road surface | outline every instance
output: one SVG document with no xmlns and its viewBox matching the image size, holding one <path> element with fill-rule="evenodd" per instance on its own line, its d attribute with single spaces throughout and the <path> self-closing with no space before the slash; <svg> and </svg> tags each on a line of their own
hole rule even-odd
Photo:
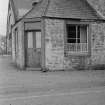
<svg viewBox="0 0 105 105">
<path fill-rule="evenodd" d="M 105 105 L 105 71 L 100 70 L 94 71 L 84 71 L 56 72 L 51 72 L 43 73 L 39 71 L 19 71 L 21 70 L 15 68 L 11 62 L 11 58 L 8 56 L 0 57 L 0 58 L 0 105 Z"/>
</svg>

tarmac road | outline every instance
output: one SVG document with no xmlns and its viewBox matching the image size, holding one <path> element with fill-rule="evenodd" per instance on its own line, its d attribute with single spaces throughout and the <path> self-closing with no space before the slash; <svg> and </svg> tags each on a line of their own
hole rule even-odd
<svg viewBox="0 0 105 105">
<path fill-rule="evenodd" d="M 21 71 L 17 69 L 13 66 L 11 62 L 11 58 L 8 56 L 0 57 L 0 58 L 0 105 L 105 105 L 105 71 L 100 70 L 96 71 L 80 71 L 60 72 L 51 72 L 43 73 L 39 71 Z"/>
<path fill-rule="evenodd" d="M 70 91 L 62 93 L 58 93 L 52 92 L 46 94 L 38 95 L 34 94 L 30 95 L 18 96 L 6 98 L 1 98 L 0 101 L 0 105 L 105 105 L 105 87 L 100 87 L 96 88 L 86 89 L 75 91 L 71 91 L 70 93 Z"/>
</svg>

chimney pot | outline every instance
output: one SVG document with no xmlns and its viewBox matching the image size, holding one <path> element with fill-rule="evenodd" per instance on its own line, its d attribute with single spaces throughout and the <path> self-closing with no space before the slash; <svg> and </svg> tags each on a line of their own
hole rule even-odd
<svg viewBox="0 0 105 105">
<path fill-rule="evenodd" d="M 32 0 L 32 6 L 34 7 L 39 1 L 40 0 Z"/>
</svg>

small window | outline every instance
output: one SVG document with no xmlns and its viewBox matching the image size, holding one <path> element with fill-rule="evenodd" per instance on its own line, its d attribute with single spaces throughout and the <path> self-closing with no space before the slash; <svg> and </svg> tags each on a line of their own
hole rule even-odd
<svg viewBox="0 0 105 105">
<path fill-rule="evenodd" d="M 16 27 L 15 32 L 15 49 L 17 53 L 18 51 L 18 29 Z"/>
<path fill-rule="evenodd" d="M 33 32 L 28 32 L 28 37 L 27 35 L 28 39 L 28 48 L 33 48 Z"/>
<path fill-rule="evenodd" d="M 66 43 L 66 50 L 72 52 L 87 52 L 88 48 L 88 40 L 87 42 L 88 38 L 87 39 L 88 35 L 88 29 L 87 31 L 88 27 L 87 25 L 73 25 L 67 24 L 66 29 L 67 27 L 67 36 L 66 40 L 67 38 Z"/>
<path fill-rule="evenodd" d="M 41 48 L 41 32 L 36 32 L 36 48 Z"/>
<path fill-rule="evenodd" d="M 27 32 L 28 46 L 28 48 L 41 48 L 41 32 L 39 31 L 30 31 L 28 32 Z"/>
</svg>

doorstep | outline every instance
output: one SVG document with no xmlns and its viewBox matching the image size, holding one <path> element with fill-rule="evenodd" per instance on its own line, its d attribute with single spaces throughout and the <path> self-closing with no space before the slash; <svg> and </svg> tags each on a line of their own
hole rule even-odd
<svg viewBox="0 0 105 105">
<path fill-rule="evenodd" d="M 26 71 L 41 71 L 43 69 L 39 68 L 34 68 L 28 67 L 27 66 Z"/>
</svg>

